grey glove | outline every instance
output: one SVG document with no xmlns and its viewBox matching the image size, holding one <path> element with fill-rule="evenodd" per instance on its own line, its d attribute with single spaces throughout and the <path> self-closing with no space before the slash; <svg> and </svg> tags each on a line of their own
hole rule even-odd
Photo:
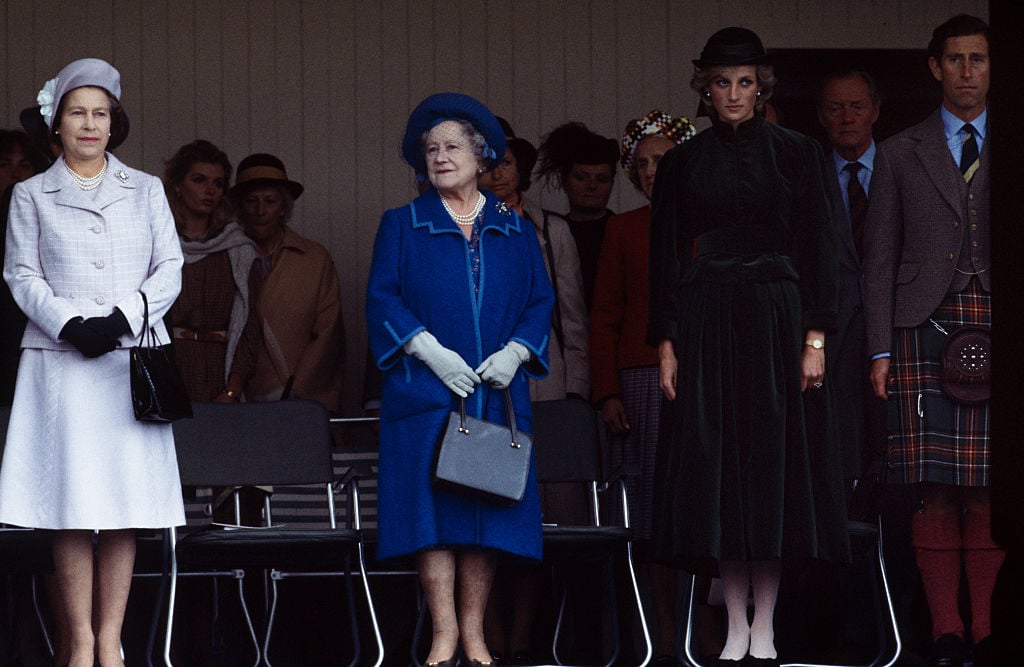
<svg viewBox="0 0 1024 667">
<path fill-rule="evenodd" d="M 500 350 L 492 354 L 482 362 L 475 372 L 485 381 L 489 382 L 494 388 L 501 389 L 507 388 L 511 382 L 520 365 L 530 359 L 531 354 L 523 344 L 511 340 Z"/>
<path fill-rule="evenodd" d="M 463 398 L 474 392 L 475 385 L 480 383 L 481 379 L 464 360 L 459 354 L 441 345 L 433 335 L 424 330 L 418 333 L 403 346 L 406 353 L 421 361 L 453 392 Z"/>
</svg>

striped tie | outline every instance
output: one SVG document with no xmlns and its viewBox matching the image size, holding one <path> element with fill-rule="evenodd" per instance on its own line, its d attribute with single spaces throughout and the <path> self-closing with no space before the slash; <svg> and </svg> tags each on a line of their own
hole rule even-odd
<svg viewBox="0 0 1024 667">
<path fill-rule="evenodd" d="M 848 162 L 843 169 L 849 173 L 849 179 L 847 187 L 849 206 L 849 214 L 853 239 L 858 255 L 863 258 L 863 236 L 868 200 L 867 196 L 857 176 L 859 171 L 864 166 L 857 162 Z"/>
<path fill-rule="evenodd" d="M 968 133 L 963 143 L 961 159 L 959 166 L 965 180 L 969 182 L 979 167 L 979 153 L 975 128 L 970 124 L 965 124 L 961 131 Z"/>
</svg>

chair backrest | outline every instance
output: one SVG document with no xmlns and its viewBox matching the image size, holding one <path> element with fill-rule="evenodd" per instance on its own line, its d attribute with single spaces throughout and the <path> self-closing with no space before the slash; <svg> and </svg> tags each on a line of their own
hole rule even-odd
<svg viewBox="0 0 1024 667">
<path fill-rule="evenodd" d="M 306 399 L 292 399 L 283 401 L 260 403 L 194 403 L 194 418 L 179 420 L 173 426 L 181 483 L 189 486 L 282 485 L 325 483 L 334 480 L 331 453 L 332 442 L 327 411 L 319 402 Z"/>
<path fill-rule="evenodd" d="M 602 481 L 596 413 L 589 403 L 577 398 L 534 402 L 532 425 L 535 458 L 538 482 L 581 482 Z"/>
</svg>

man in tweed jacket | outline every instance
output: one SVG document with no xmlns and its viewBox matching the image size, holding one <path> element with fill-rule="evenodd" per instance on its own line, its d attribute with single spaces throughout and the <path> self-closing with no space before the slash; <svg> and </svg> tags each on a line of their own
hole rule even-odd
<svg viewBox="0 0 1024 667">
<path fill-rule="evenodd" d="M 929 66 L 943 93 L 942 106 L 924 121 L 882 143 L 877 151 L 865 236 L 864 289 L 871 381 L 876 395 L 889 400 L 890 430 L 886 472 L 892 481 L 915 484 L 921 493 L 922 509 L 912 517 L 912 540 L 932 618 L 932 664 L 960 666 L 966 656 L 968 638 L 974 645 L 974 665 L 991 664 L 990 606 L 993 583 L 1004 556 L 990 536 L 989 401 L 974 406 L 955 401 L 942 391 L 940 354 L 945 333 L 967 325 L 990 329 L 990 281 L 989 140 L 986 101 L 989 84 L 989 28 L 981 19 L 960 14 L 935 29 L 929 48 Z M 957 610 L 961 569 L 966 570 L 972 615 L 969 635 Z"/>
</svg>

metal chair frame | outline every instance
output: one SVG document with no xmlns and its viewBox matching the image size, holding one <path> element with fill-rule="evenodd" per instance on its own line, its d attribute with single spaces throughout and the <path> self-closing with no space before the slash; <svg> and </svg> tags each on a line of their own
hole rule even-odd
<svg viewBox="0 0 1024 667">
<path fill-rule="evenodd" d="M 239 600 L 255 655 L 254 667 L 263 664 L 271 666 L 268 654 L 279 595 L 278 582 L 287 578 L 303 576 L 345 576 L 349 584 L 348 606 L 352 623 L 353 658 L 349 664 L 353 667 L 361 660 L 361 648 L 351 583 L 352 571 L 351 557 L 356 557 L 369 617 L 377 647 L 376 667 L 383 662 L 384 649 L 374 605 L 367 578 L 360 527 L 357 475 L 350 474 L 339 483 L 333 477 L 327 415 L 321 404 L 306 399 L 262 404 L 194 404 L 196 416 L 188 425 L 175 424 L 182 484 L 200 486 L 324 484 L 330 528 L 293 531 L 273 522 L 270 497 L 264 498 L 265 527 L 214 524 L 213 531 L 197 531 L 180 538 L 175 528 L 169 529 L 170 567 L 167 619 L 164 646 L 164 664 L 171 667 L 171 651 L 178 577 L 202 576 L 237 580 Z M 268 546 L 280 545 L 294 539 L 297 547 L 306 538 L 318 541 L 325 537 L 339 538 L 347 549 L 345 570 L 308 571 L 301 565 L 302 572 L 289 572 L 286 564 L 256 554 L 263 541 Z M 247 561 L 239 567 L 213 567 L 182 570 L 179 557 L 182 548 L 203 549 L 203 540 L 229 546 L 240 541 L 253 540 L 246 555 Z M 292 456 L 323 456 L 323 461 L 301 461 L 300 472 L 289 471 L 285 461 L 289 455 L 272 451 L 274 444 L 269 439 L 282 436 L 288 428 L 289 421 L 296 428 L 304 428 L 314 419 L 318 442 L 308 443 L 306 451 L 292 452 Z M 266 629 L 260 642 L 245 597 L 245 564 L 252 568 L 264 567 L 270 582 L 266 614 Z M 202 456 L 206 440 L 196 424 L 211 428 L 217 445 L 229 460 L 237 454 L 239 469 L 220 469 Z M 349 513 L 350 528 L 338 529 L 333 498 L 337 490 L 344 488 L 355 511 Z M 234 498 L 236 523 L 240 523 L 241 511 L 237 491 Z M 236 434 L 233 428 L 225 430 L 227 423 L 245 431 Z"/>
</svg>

